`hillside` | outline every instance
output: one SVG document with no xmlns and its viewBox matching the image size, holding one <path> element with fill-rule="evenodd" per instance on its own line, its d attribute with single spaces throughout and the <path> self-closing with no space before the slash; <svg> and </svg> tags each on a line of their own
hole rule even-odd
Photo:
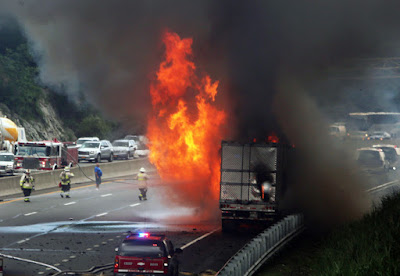
<svg viewBox="0 0 400 276">
<path fill-rule="evenodd" d="M 38 83 L 38 67 L 29 50 L 28 43 L 17 23 L 13 19 L 0 17 L 0 113 L 13 121 L 19 126 L 24 127 L 29 140 L 52 139 L 56 138 L 64 141 L 71 141 L 80 136 L 97 136 L 107 139 L 112 139 L 111 133 L 119 127 L 117 123 L 105 119 L 100 112 L 88 103 L 84 96 L 83 91 L 79 91 L 80 96 L 79 103 L 76 99 L 72 99 L 61 89 L 54 90 Z"/>
</svg>

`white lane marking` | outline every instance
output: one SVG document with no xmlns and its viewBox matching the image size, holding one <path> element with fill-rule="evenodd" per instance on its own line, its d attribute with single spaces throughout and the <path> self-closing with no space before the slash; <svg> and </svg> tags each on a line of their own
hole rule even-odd
<svg viewBox="0 0 400 276">
<path fill-rule="evenodd" d="M 68 262 L 70 260 L 68 259 L 63 259 L 62 262 Z"/>
<path fill-rule="evenodd" d="M 140 203 L 137 203 L 130 205 L 130 207 L 134 207 L 140 205 Z"/>
<path fill-rule="evenodd" d="M 46 272 L 38 272 L 39 275 L 41 275 L 45 273 Z"/>
<path fill-rule="evenodd" d="M 182 250 L 201 240 L 212 234 L 220 229 L 221 228 L 217 228 L 212 231 L 203 235 L 200 237 L 186 244 L 179 248 L 183 249 Z"/>
<path fill-rule="evenodd" d="M 38 213 L 36 212 L 30 212 L 32 213 L 23 214 L 26 216 L 32 215 Z"/>
<path fill-rule="evenodd" d="M 92 250 L 92 248 L 88 248 L 85 250 L 90 251 Z"/>
<path fill-rule="evenodd" d="M 61 270 L 55 267 L 48 264 L 43 263 L 27 259 L 25 259 L 13 256 L 0 253 L 0 257 L 2 257 L 17 260 L 26 262 L 31 263 L 32 263 L 43 266 L 56 270 L 57 272 L 61 272 Z"/>
<path fill-rule="evenodd" d="M 95 245 L 92 247 L 96 247 L 95 248 L 99 247 L 99 245 Z"/>
<path fill-rule="evenodd" d="M 387 186 L 389 186 L 399 181 L 400 180 L 396 180 L 394 181 L 388 182 L 366 190 L 366 192 L 370 192 L 381 189 Z"/>
<path fill-rule="evenodd" d="M 69 258 L 73 259 L 77 257 L 74 255 L 70 256 Z"/>
<path fill-rule="evenodd" d="M 103 245 L 107 244 L 107 242 L 102 242 Z"/>
<path fill-rule="evenodd" d="M 59 265 L 61 264 L 58 263 L 54 264 L 54 266 L 61 266 Z"/>
<path fill-rule="evenodd" d="M 106 213 L 102 213 L 95 216 L 98 217 L 103 216 L 108 214 L 107 211 Z"/>
<path fill-rule="evenodd" d="M 71 202 L 64 204 L 65 206 L 69 205 L 76 204 L 76 202 Z"/>
<path fill-rule="evenodd" d="M 16 243 L 20 244 L 23 243 L 27 241 L 29 241 L 29 239 L 23 239 L 25 240 L 21 240 Z"/>
<path fill-rule="evenodd" d="M 101 197 L 105 197 L 113 195 L 110 193 L 111 194 L 107 194 L 101 195 Z"/>
</svg>

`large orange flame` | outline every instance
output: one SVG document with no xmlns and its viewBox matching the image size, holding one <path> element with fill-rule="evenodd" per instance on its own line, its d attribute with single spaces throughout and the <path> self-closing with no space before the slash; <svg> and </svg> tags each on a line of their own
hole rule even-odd
<svg viewBox="0 0 400 276">
<path fill-rule="evenodd" d="M 163 36 L 163 41 L 166 51 L 165 58 L 160 65 L 156 77 L 150 88 L 153 109 L 153 113 L 149 120 L 147 134 L 150 141 L 150 161 L 157 167 L 158 172 L 164 183 L 168 184 L 173 192 L 168 199 L 174 202 L 188 206 L 202 206 L 218 200 L 219 193 L 220 158 L 219 153 L 220 143 L 223 136 L 222 125 L 225 121 L 226 116 L 224 112 L 216 108 L 214 103 L 219 82 L 213 82 L 207 74 L 201 78 L 197 77 L 195 64 L 192 60 L 192 38 L 181 39 L 176 33 L 166 31 Z"/>
</svg>

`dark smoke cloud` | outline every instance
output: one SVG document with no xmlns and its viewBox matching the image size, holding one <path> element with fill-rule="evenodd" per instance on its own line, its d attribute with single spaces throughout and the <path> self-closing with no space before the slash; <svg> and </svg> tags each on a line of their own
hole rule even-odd
<svg viewBox="0 0 400 276">
<path fill-rule="evenodd" d="M 295 75 L 303 87 L 310 91 L 316 83 L 327 77 L 324 73 L 331 65 L 339 65 L 350 57 L 386 56 L 395 54 L 397 49 L 384 47 L 389 42 L 398 42 L 400 19 L 397 14 L 400 8 L 400 3 L 395 1 L 384 1 L 340 0 L 338 1 L 255 1 L 253 5 L 223 2 L 219 6 L 213 17 L 212 42 L 226 49 L 226 61 L 230 80 L 239 98 L 240 105 L 237 109 L 240 125 L 240 133 L 263 137 L 270 128 L 279 128 L 276 124 L 276 120 L 271 112 L 272 97 L 277 91 L 277 80 L 282 79 L 285 74 Z M 325 87 L 323 91 L 317 89 L 315 97 L 325 98 L 331 96 L 340 98 L 340 89 L 329 90 Z"/>
<path fill-rule="evenodd" d="M 148 114 L 150 100 L 148 91 L 149 81 L 153 78 L 162 54 L 160 34 L 167 28 L 182 32 L 182 35 L 191 36 L 199 35 L 207 29 L 207 22 L 203 21 L 204 17 L 202 5 L 175 1 L 171 4 L 167 1 L 127 1 L 123 0 L 109 1 L 100 1 L 96 0 L 78 1 L 60 0 L 62 1 L 3 1 L 0 5 L 1 10 L 8 11 L 16 16 L 24 27 L 27 35 L 31 42 L 31 47 L 40 66 L 40 78 L 43 83 L 52 87 L 66 89 L 70 95 L 75 95 L 80 91 L 86 93 L 92 101 L 114 117 L 125 122 L 142 119 L 144 125 Z"/>
<path fill-rule="evenodd" d="M 350 57 L 380 56 L 396 49 L 386 46 L 395 41 L 400 25 L 398 14 L 400 3 L 396 1 L 362 0 L 315 1 L 177 1 L 128 1 L 124 0 L 108 1 L 89 0 L 83 1 L 37 1 L 2 1 L 0 8 L 18 17 L 32 43 L 31 44 L 41 68 L 40 78 L 45 84 L 58 88 L 67 88 L 70 94 L 77 94 L 79 90 L 87 93 L 91 99 L 117 118 L 125 120 L 145 119 L 149 104 L 148 87 L 162 55 L 160 34 L 166 27 L 182 35 L 194 37 L 195 56 L 212 72 L 212 76 L 221 80 L 221 88 L 226 90 L 224 96 L 239 103 L 232 111 L 239 124 L 239 136 L 263 136 L 271 129 L 280 130 L 271 111 L 271 97 L 277 92 L 277 79 L 288 72 L 294 75 L 310 90 L 317 79 L 323 78 L 322 71 L 333 63 L 337 64 Z M 318 91 L 316 96 L 324 98 L 323 92 Z M 327 91 L 331 94 L 338 91 Z"/>
<path fill-rule="evenodd" d="M 322 195 L 339 194 L 333 181 L 327 181 L 324 190 L 316 185 L 324 179 L 329 179 L 339 171 L 347 178 L 349 171 L 342 166 L 337 158 L 327 156 L 319 142 L 315 147 L 308 145 L 303 132 L 320 133 L 325 110 L 316 107 L 318 102 L 329 106 L 330 112 L 348 113 L 347 107 L 370 107 L 372 103 L 359 101 L 361 92 L 355 87 L 343 89 L 342 84 L 335 83 L 326 88 L 329 67 L 340 65 L 349 58 L 387 56 L 396 55 L 400 25 L 400 2 L 391 0 L 275 1 L 150 1 L 101 1 L 97 0 L 75 1 L 66 0 L 38 1 L 1 1 L 0 8 L 16 16 L 24 27 L 40 66 L 40 79 L 47 85 L 67 87 L 72 94 L 82 90 L 108 113 L 125 122 L 146 118 L 150 102 L 148 90 L 149 81 L 153 78 L 162 54 L 160 34 L 166 27 L 184 37 L 194 37 L 195 56 L 212 78 L 220 80 L 222 104 L 229 110 L 232 127 L 237 139 L 263 138 L 272 130 L 299 144 L 303 159 L 310 161 L 304 163 L 304 179 L 312 180 L 308 189 L 321 192 L 311 194 L 316 198 Z M 351 209 L 346 218 L 359 216 L 365 208 L 364 201 L 360 200 L 345 196 L 343 205 Z M 339 200 L 339 196 L 329 197 L 331 205 Z M 318 177 L 311 177 L 311 170 L 319 171 Z M 356 97 L 342 97 L 350 91 Z M 380 108 L 384 109 L 387 101 L 381 101 Z M 324 170 L 324 163 L 335 170 Z M 343 102 L 339 99 L 358 101 L 354 103 Z M 315 118 L 321 119 L 322 123 L 315 123 Z M 320 158 L 316 160 L 314 154 L 320 154 Z M 294 81 L 295 85 L 284 85 Z"/>
</svg>

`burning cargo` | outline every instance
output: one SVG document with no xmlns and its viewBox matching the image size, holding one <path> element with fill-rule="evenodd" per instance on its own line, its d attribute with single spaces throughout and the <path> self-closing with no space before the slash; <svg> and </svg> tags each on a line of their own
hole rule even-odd
<svg viewBox="0 0 400 276">
<path fill-rule="evenodd" d="M 223 141 L 221 147 L 221 170 L 220 193 L 220 207 L 222 214 L 222 225 L 223 231 L 230 231 L 244 223 L 264 221 L 272 221 L 286 212 L 285 208 L 283 204 L 283 200 L 287 192 L 292 161 L 294 153 L 294 148 L 290 146 L 276 143 L 253 143 L 243 144 L 235 142 L 229 142 Z"/>
</svg>

